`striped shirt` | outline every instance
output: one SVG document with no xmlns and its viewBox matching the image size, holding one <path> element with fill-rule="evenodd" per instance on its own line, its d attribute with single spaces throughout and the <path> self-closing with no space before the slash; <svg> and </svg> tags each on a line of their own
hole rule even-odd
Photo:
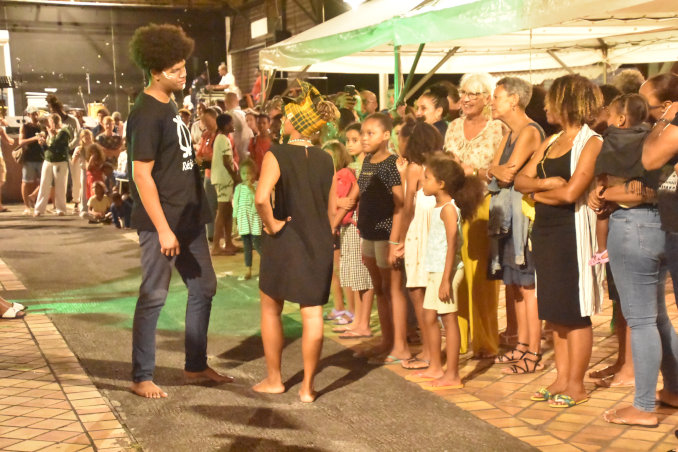
<svg viewBox="0 0 678 452">
<path fill-rule="evenodd" d="M 262 231 L 262 222 L 256 210 L 255 203 L 255 198 L 256 182 L 251 190 L 246 184 L 242 183 L 235 188 L 233 199 L 233 216 L 237 221 L 238 231 L 240 235 L 261 235 Z"/>
</svg>

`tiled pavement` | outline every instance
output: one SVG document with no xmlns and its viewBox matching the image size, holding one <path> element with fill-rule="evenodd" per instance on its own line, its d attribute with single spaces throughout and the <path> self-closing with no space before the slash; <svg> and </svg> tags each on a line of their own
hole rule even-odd
<svg viewBox="0 0 678 452">
<path fill-rule="evenodd" d="M 660 425 L 656 428 L 631 427 L 609 424 L 602 419 L 603 412 L 619 405 L 626 405 L 633 401 L 634 388 L 618 388 L 606 389 L 596 388 L 592 380 L 587 378 L 585 383 L 591 397 L 587 403 L 567 409 L 553 409 L 543 402 L 534 402 L 529 399 L 530 395 L 539 388 L 550 384 L 556 378 L 552 350 L 547 343 L 544 354 L 545 370 L 534 374 L 520 375 L 505 375 L 501 371 L 504 366 L 470 359 L 470 353 L 460 358 L 460 372 L 466 387 L 456 390 L 433 391 L 438 395 L 513 436 L 544 451 L 650 451 L 664 452 L 677 448 L 678 442 L 673 432 L 678 428 L 678 409 L 658 407 Z M 594 346 L 591 360 L 592 368 L 601 368 L 615 362 L 617 349 L 616 338 L 609 332 L 612 310 L 610 301 L 605 299 L 605 309 L 601 314 L 593 317 L 594 337 Z M 678 313 L 674 297 L 669 288 L 670 281 L 667 285 L 667 306 L 674 326 L 678 329 Z M 399 365 L 389 365 L 389 369 L 403 377 L 410 372 Z M 499 312 L 500 329 L 505 328 L 505 310 L 501 302 Z M 356 347 L 359 342 L 338 340 L 348 346 Z M 327 335 L 335 339 L 337 335 L 327 331 Z"/>
<path fill-rule="evenodd" d="M 28 314 L 25 321 L 15 320 L 0 322 L 0 429 L 0 451 L 120 451 L 135 450 L 134 441 L 120 423 L 108 403 L 93 384 L 50 319 L 46 315 Z"/>
<path fill-rule="evenodd" d="M 107 401 L 93 384 L 49 318 L 40 314 L 29 314 L 24 321 L 0 321 L 0 451 L 115 451 L 140 450 L 139 446 L 121 424 Z M 678 447 L 678 442 L 673 433 L 678 425 L 678 410 L 659 407 L 660 425 L 653 429 L 627 427 L 608 424 L 601 417 L 604 411 L 617 405 L 632 402 L 633 388 L 597 389 L 589 379 L 586 383 L 592 398 L 585 404 L 568 409 L 551 409 L 543 403 L 529 401 L 529 396 L 534 390 L 551 382 L 554 377 L 553 354 L 547 345 L 544 356 L 546 371 L 528 375 L 505 375 L 501 373 L 502 365 L 489 366 L 486 362 L 469 360 L 469 354 L 461 358 L 460 367 L 466 388 L 458 390 L 436 391 L 437 395 L 527 443 L 545 451 L 667 451 Z M 599 368 L 614 362 L 616 355 L 616 340 L 610 333 L 611 306 L 608 300 L 604 312 L 593 318 L 594 332 L 593 367 Z M 4 263 L 0 260 L 0 282 L 5 288 L 23 286 Z M 667 303 L 672 321 L 678 328 L 678 314 L 673 294 L 667 294 Z M 394 364 L 388 369 L 403 376 L 409 372 Z M 505 324 L 504 309 L 500 306 L 500 325 Z M 339 341 L 350 347 L 358 345 L 356 341 Z M 328 331 L 327 336 L 336 339 L 336 335 Z"/>
<path fill-rule="evenodd" d="M 8 291 L 25 290 L 25 286 L 23 284 L 15 275 L 2 259 L 0 259 L 0 290 Z"/>
</svg>

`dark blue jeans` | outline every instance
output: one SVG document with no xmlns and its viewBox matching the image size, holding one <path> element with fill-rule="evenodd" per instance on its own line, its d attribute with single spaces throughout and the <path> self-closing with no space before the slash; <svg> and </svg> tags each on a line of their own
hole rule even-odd
<svg viewBox="0 0 678 452">
<path fill-rule="evenodd" d="M 205 176 L 204 178 L 203 185 L 205 192 L 206 199 L 210 210 L 211 216 L 211 220 L 206 226 L 207 236 L 210 241 L 213 239 L 214 231 L 214 222 L 218 205 L 217 196 L 216 190 L 209 177 Z"/>
<path fill-rule="evenodd" d="M 167 298 L 173 265 L 177 269 L 188 289 L 188 296 L 185 321 L 185 371 L 198 372 L 207 369 L 207 335 L 213 296 L 215 295 L 217 283 L 203 226 L 189 232 L 184 231 L 176 233 L 180 246 L 180 254 L 172 258 L 161 254 L 158 233 L 153 231 L 139 231 L 139 238 L 141 253 L 142 281 L 134 316 L 133 329 L 133 381 L 138 382 L 152 380 L 155 366 L 155 342 L 158 317 Z"/>
<path fill-rule="evenodd" d="M 241 236 L 243 243 L 243 247 L 245 263 L 246 267 L 251 267 L 252 265 L 253 255 L 252 253 L 253 247 L 261 257 L 261 248 L 260 243 L 261 235 L 256 235 L 246 234 Z"/>
</svg>

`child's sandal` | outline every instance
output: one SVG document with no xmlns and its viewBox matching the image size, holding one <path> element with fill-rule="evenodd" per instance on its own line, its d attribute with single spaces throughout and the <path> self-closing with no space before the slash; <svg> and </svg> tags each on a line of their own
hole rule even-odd
<svg viewBox="0 0 678 452">
<path fill-rule="evenodd" d="M 326 320 L 335 320 L 340 317 L 346 313 L 346 311 L 337 311 L 337 310 L 333 308 L 331 312 L 325 315 L 324 318 Z"/>
</svg>

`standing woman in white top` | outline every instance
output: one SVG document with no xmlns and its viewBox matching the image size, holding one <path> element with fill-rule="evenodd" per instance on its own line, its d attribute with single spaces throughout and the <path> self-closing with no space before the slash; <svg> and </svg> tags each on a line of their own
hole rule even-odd
<svg viewBox="0 0 678 452">
<path fill-rule="evenodd" d="M 402 367 L 409 369 L 424 369 L 429 366 L 430 356 L 423 318 L 423 308 L 425 288 L 427 283 L 427 273 L 424 268 L 424 257 L 430 223 L 430 215 L 435 203 L 435 197 L 424 195 L 422 185 L 426 158 L 434 152 L 442 150 L 443 138 L 434 125 L 408 117 L 398 133 L 399 147 L 408 163 L 403 177 L 405 181 L 405 190 L 404 209 L 400 243 L 397 255 L 405 258 L 406 285 L 422 335 L 422 353 L 401 363 Z"/>
<path fill-rule="evenodd" d="M 498 351 L 498 322 L 497 318 L 498 286 L 497 281 L 489 281 L 486 276 L 489 257 L 488 221 L 489 217 L 489 196 L 487 196 L 472 221 L 464 221 L 464 242 L 462 246 L 462 257 L 464 264 L 466 281 L 460 290 L 459 315 L 461 334 L 461 353 L 467 352 L 468 342 L 472 340 L 474 359 L 492 358 Z M 466 74 L 461 78 L 459 91 L 463 116 L 450 123 L 445 138 L 445 151 L 453 153 L 467 176 L 475 175 L 485 180 L 491 163 L 503 137 L 503 127 L 500 121 L 490 119 L 490 103 L 495 85 L 488 74 Z"/>
</svg>

